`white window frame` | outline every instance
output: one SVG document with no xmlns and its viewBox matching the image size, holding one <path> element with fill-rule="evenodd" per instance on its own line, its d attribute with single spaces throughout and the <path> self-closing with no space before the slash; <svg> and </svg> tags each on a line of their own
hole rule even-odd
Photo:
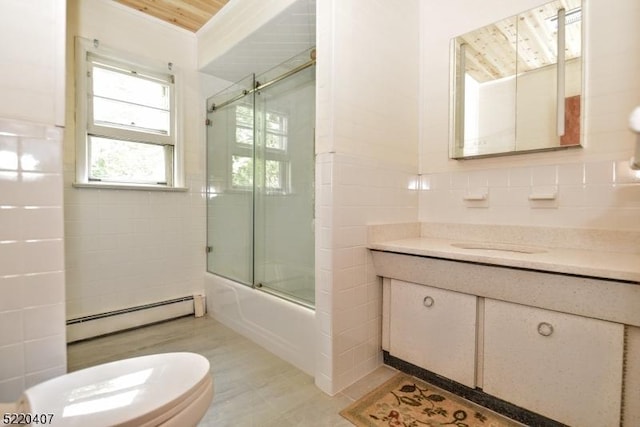
<svg viewBox="0 0 640 427">
<path fill-rule="evenodd" d="M 184 184 L 183 154 L 181 120 L 181 94 L 180 79 L 171 63 L 163 63 L 159 61 L 141 60 L 133 55 L 103 46 L 97 41 L 77 37 L 76 44 L 76 175 L 74 186 L 127 189 L 146 189 L 172 191 L 185 191 Z M 170 109 L 171 118 L 169 135 L 94 124 L 91 99 L 92 95 L 92 61 L 101 62 L 106 65 L 128 70 L 136 73 L 138 77 L 156 81 L 160 80 L 170 85 L 171 96 Z M 166 183 L 153 183 L 109 181 L 98 181 L 90 180 L 89 171 L 90 135 L 135 142 L 161 145 L 172 152 L 171 160 L 167 155 L 166 174 Z"/>
<path fill-rule="evenodd" d="M 271 132 L 264 129 L 264 134 L 274 134 L 285 138 L 285 146 L 281 149 L 264 147 L 265 151 L 265 161 L 274 161 L 280 164 L 280 177 L 281 186 L 276 188 L 268 186 L 264 183 L 266 194 L 278 194 L 282 195 L 290 193 L 290 161 L 288 153 L 288 128 L 283 132 Z M 234 135 L 231 143 L 232 147 L 229 156 L 229 165 L 232 165 L 234 156 L 253 158 L 253 153 L 255 141 L 255 127 L 250 127 L 240 123 L 237 119 L 237 108 L 247 106 L 241 105 L 236 105 L 234 109 L 233 119 L 235 123 L 234 129 L 243 128 L 253 130 L 254 134 L 253 144 L 246 144 L 238 142 Z M 229 175 L 228 179 L 231 189 L 237 191 L 250 191 L 253 186 L 242 186 L 233 184 L 233 175 L 232 166 L 229 166 Z M 271 111 L 269 112 L 282 117 L 288 120 L 288 114 L 278 111 Z"/>
</svg>

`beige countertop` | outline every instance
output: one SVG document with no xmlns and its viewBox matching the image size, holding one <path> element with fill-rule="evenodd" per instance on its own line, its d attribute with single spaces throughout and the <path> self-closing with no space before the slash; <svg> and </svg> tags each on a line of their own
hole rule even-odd
<svg viewBox="0 0 640 427">
<path fill-rule="evenodd" d="M 558 273 L 635 282 L 640 283 L 640 253 L 615 252 L 593 248 L 587 249 L 580 249 L 499 243 L 483 243 L 476 241 L 457 240 L 445 238 L 415 237 L 371 243 L 367 246 L 373 250 L 404 254 L 495 265 Z"/>
</svg>

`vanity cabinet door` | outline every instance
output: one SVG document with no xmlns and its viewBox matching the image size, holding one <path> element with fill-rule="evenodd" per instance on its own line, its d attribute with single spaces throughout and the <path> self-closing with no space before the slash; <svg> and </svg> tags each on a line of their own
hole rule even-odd
<svg viewBox="0 0 640 427">
<path fill-rule="evenodd" d="M 391 300 L 390 308 L 389 341 L 390 354 L 398 358 L 468 386 L 475 387 L 476 310 L 478 297 L 470 295 L 396 280 L 392 280 L 390 288 Z"/>
<path fill-rule="evenodd" d="M 485 392 L 565 424 L 584 427 L 591 426 L 618 426 L 620 422 L 623 352 L 623 325 L 615 323 L 494 300 L 486 299 L 484 321 L 484 369 L 483 388 Z"/>
</svg>

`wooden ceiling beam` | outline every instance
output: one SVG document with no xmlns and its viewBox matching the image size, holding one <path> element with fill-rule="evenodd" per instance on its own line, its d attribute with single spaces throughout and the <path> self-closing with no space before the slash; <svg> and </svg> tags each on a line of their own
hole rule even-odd
<svg viewBox="0 0 640 427">
<path fill-rule="evenodd" d="M 115 0 L 124 5 L 138 10 L 149 15 L 194 32 L 198 30 L 216 13 L 226 4 L 228 0 Z"/>
<path fill-rule="evenodd" d="M 222 7 L 228 3 L 228 0 L 182 0 L 183 2 L 208 13 L 212 16 L 219 11 Z"/>
<path fill-rule="evenodd" d="M 169 8 L 165 4 L 161 4 L 157 1 L 153 0 L 116 0 L 118 2 L 147 14 L 191 31 L 196 31 L 202 24 L 196 19 L 178 10 Z"/>
<path fill-rule="evenodd" d="M 204 7 L 199 6 L 192 0 L 154 0 L 157 2 L 163 2 L 166 6 L 167 10 L 171 10 L 184 13 L 197 18 L 206 22 L 212 15 L 211 8 L 206 6 Z"/>
</svg>

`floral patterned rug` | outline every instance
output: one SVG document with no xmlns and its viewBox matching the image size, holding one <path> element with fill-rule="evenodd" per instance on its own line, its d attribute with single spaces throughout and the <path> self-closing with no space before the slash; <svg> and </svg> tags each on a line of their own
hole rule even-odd
<svg viewBox="0 0 640 427">
<path fill-rule="evenodd" d="M 390 427 L 450 426 L 465 427 L 503 427 L 522 426 L 522 424 L 504 417 L 455 395 L 413 377 L 403 374 L 398 374 L 390 380 L 340 412 L 342 416 L 358 427 L 377 427 L 381 426 Z"/>
</svg>

